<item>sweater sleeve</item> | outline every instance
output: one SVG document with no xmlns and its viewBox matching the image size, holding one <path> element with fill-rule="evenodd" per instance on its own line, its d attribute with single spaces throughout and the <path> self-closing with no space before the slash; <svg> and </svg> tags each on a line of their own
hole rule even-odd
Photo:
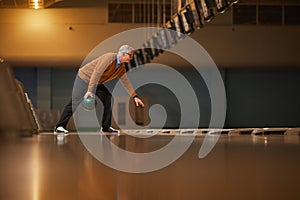
<svg viewBox="0 0 300 200">
<path fill-rule="evenodd" d="M 137 95 L 134 90 L 132 85 L 125 72 L 119 79 L 129 95 L 132 97 L 136 96 Z"/>
</svg>

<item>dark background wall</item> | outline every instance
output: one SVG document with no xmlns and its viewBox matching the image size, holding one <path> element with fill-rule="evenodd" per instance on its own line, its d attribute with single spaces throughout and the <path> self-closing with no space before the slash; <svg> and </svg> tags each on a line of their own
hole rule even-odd
<svg viewBox="0 0 300 200">
<path fill-rule="evenodd" d="M 225 126 L 229 128 L 246 127 L 296 127 L 300 126 L 300 68 L 288 68 L 283 67 L 279 68 L 242 68 L 233 68 L 219 69 L 223 76 L 227 98 L 227 114 Z M 62 109 L 64 105 L 70 97 L 72 91 L 73 83 L 77 70 L 76 68 L 50 68 L 51 74 L 51 79 L 48 87 L 51 88 L 51 99 L 50 101 L 51 109 L 58 110 Z M 164 106 L 168 111 L 169 117 L 165 126 L 172 128 L 178 127 L 180 117 L 179 113 L 178 102 L 174 101 L 174 96 L 167 94 L 163 87 L 146 87 L 139 91 L 143 95 L 150 96 L 150 104 L 159 103 Z M 198 98 L 199 108 L 201 112 L 200 127 L 208 127 L 210 116 L 210 101 L 206 86 L 195 73 L 195 71 L 187 69 L 179 69 L 179 72 L 188 78 Z M 37 68 L 14 68 L 15 77 L 22 82 L 34 105 L 37 109 Z"/>
<path fill-rule="evenodd" d="M 295 127 L 299 126 L 300 96 L 299 92 L 300 90 L 300 69 L 285 68 L 265 69 L 226 69 L 226 86 L 228 106 L 227 119 L 226 126 L 233 127 Z"/>
</svg>

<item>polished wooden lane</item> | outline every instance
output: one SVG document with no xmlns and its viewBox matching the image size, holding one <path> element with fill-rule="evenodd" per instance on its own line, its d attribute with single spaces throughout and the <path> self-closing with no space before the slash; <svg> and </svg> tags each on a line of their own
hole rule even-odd
<svg viewBox="0 0 300 200">
<path fill-rule="evenodd" d="M 2 135 L 0 142 L 0 159 L 1 163 L 0 170 L 1 181 L 0 186 L 0 200 L 66 200 L 70 199 L 89 200 L 165 200 L 234 199 L 300 199 L 300 194 L 298 190 L 300 183 L 300 140 L 298 135 L 222 135 L 209 155 L 202 159 L 198 159 L 198 153 L 205 135 L 197 135 L 189 149 L 177 161 L 162 169 L 147 173 L 125 173 L 110 168 L 98 161 L 86 150 L 77 134 L 72 134 L 62 141 L 57 139 L 54 135 L 47 133 L 43 133 L 30 137 L 16 138 Z M 126 150 L 134 152 L 147 152 L 157 150 L 173 140 L 173 135 L 158 135 L 148 138 L 139 138 L 126 135 L 118 136 L 103 136 L 109 138 L 111 142 Z"/>
</svg>

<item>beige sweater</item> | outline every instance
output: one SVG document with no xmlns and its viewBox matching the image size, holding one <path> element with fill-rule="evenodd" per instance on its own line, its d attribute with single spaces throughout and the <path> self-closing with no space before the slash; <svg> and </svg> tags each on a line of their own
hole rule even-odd
<svg viewBox="0 0 300 200">
<path fill-rule="evenodd" d="M 115 78 L 119 78 L 124 87 L 130 96 L 135 96 L 136 94 L 133 88 L 131 83 L 128 78 L 126 74 L 126 71 L 124 63 L 121 63 L 119 67 L 116 70 L 117 60 L 117 53 L 106 53 L 88 63 L 79 69 L 78 76 L 86 82 L 88 83 L 88 92 L 92 92 L 95 87 L 99 84 L 103 84 Z"/>
</svg>

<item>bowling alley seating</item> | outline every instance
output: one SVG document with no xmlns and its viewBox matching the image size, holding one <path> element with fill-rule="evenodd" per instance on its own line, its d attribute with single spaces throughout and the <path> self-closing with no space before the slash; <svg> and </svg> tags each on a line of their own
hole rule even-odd
<svg viewBox="0 0 300 200">
<path fill-rule="evenodd" d="M 1 98 L 0 105 L 0 133 L 14 134 L 21 136 L 31 136 L 38 133 L 39 129 L 39 124 L 32 105 L 30 100 L 28 96 L 24 90 L 23 84 L 19 81 L 15 79 L 13 72 L 9 65 L 1 61 L 0 66 L 0 100 Z"/>
</svg>

